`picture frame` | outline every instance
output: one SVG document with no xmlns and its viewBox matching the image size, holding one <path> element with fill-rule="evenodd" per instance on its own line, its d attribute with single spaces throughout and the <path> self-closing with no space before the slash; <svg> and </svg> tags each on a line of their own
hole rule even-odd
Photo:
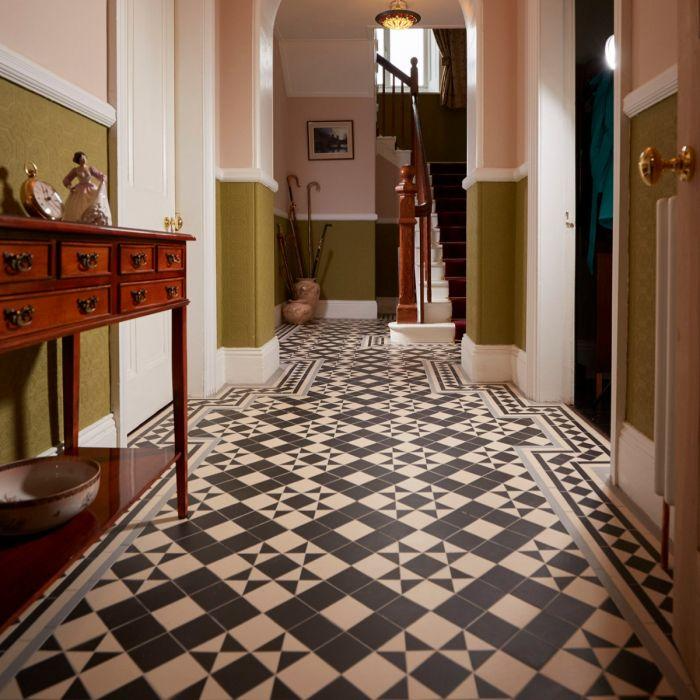
<svg viewBox="0 0 700 700">
<path fill-rule="evenodd" d="M 329 121 L 307 121 L 307 135 L 308 157 L 309 161 L 320 160 L 354 160 L 354 120 L 331 120 Z"/>
</svg>

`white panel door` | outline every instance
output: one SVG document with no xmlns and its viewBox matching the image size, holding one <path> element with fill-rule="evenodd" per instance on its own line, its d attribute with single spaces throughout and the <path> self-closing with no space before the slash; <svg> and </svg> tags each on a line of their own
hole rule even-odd
<svg viewBox="0 0 700 700">
<path fill-rule="evenodd" d="M 172 215 L 175 209 L 174 153 L 174 0 L 117 0 L 117 62 L 116 82 L 117 90 L 118 216 L 119 226 L 162 230 L 164 217 Z M 122 438 L 172 400 L 171 371 L 171 326 L 170 311 L 120 324 L 119 332 L 120 360 L 119 396 L 120 432 Z"/>
</svg>

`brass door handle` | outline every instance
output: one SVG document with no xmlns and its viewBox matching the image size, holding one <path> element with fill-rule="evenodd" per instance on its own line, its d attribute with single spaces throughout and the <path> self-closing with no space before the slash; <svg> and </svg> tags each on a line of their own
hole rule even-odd
<svg viewBox="0 0 700 700">
<path fill-rule="evenodd" d="M 666 160 L 662 158 L 661 153 L 655 147 L 648 147 L 640 154 L 638 166 L 640 175 L 644 183 L 649 186 L 655 185 L 660 179 L 665 169 L 675 173 L 680 180 L 685 182 L 691 180 L 695 171 L 695 151 L 690 147 L 684 145 L 679 155 Z"/>
<path fill-rule="evenodd" d="M 164 219 L 164 227 L 166 231 L 173 232 L 177 232 L 181 230 L 184 224 L 181 214 L 177 211 L 174 216 L 170 217 L 166 216 Z"/>
</svg>

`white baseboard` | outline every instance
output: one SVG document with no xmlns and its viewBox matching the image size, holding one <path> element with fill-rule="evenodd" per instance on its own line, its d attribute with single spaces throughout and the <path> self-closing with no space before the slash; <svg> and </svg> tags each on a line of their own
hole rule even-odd
<svg viewBox="0 0 700 700">
<path fill-rule="evenodd" d="M 337 319 L 377 319 L 378 306 L 376 300 L 321 300 L 318 304 L 316 312 L 316 318 Z"/>
<path fill-rule="evenodd" d="M 86 427 L 79 432 L 78 443 L 80 447 L 117 447 L 117 428 L 113 414 L 108 414 L 94 423 Z M 42 457 L 55 455 L 57 452 L 57 447 L 53 447 L 37 455 Z"/>
<path fill-rule="evenodd" d="M 511 364 L 512 370 L 512 381 L 517 385 L 519 389 L 525 393 L 526 382 L 527 378 L 527 357 L 526 352 L 516 346 L 512 346 Z"/>
<path fill-rule="evenodd" d="M 377 297 L 377 313 L 380 315 L 395 314 L 398 302 L 398 298 L 394 297 Z"/>
<path fill-rule="evenodd" d="M 220 388 L 223 384 L 241 385 L 257 385 L 264 384 L 279 368 L 279 342 L 276 336 L 260 348 L 219 348 L 217 355 L 217 384 Z"/>
<path fill-rule="evenodd" d="M 513 380 L 513 345 L 476 345 L 466 333 L 462 338 L 461 349 L 462 366 L 468 378 L 474 382 L 508 382 Z"/>
<path fill-rule="evenodd" d="M 277 304 L 274 309 L 274 320 L 275 328 L 277 328 L 281 325 L 283 320 L 282 317 L 282 304 Z"/>
<path fill-rule="evenodd" d="M 624 422 L 619 437 L 617 456 L 617 466 L 618 486 L 633 503 L 650 519 L 659 527 L 661 523 L 662 505 L 662 498 L 655 493 L 654 484 L 654 469 L 655 455 L 654 442 L 628 423 Z"/>
</svg>

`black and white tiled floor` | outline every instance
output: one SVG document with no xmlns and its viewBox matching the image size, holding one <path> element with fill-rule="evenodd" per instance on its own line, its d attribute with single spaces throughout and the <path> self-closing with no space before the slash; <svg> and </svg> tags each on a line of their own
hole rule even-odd
<svg viewBox="0 0 700 700">
<path fill-rule="evenodd" d="M 528 404 L 507 385 L 471 385 L 461 373 L 456 346 L 391 347 L 383 322 L 336 321 L 280 330 L 284 369 L 264 388 L 227 388 L 216 398 L 191 404 L 191 520 L 176 520 L 172 478 L 162 477 L 119 523 L 0 639 L 0 697 L 228 698 L 467 698 L 692 697 L 671 642 L 671 581 L 661 569 L 655 540 L 596 475 L 609 460 L 607 444 L 564 407 Z M 164 414 L 133 437 L 137 444 L 171 441 L 171 420 Z"/>
</svg>

